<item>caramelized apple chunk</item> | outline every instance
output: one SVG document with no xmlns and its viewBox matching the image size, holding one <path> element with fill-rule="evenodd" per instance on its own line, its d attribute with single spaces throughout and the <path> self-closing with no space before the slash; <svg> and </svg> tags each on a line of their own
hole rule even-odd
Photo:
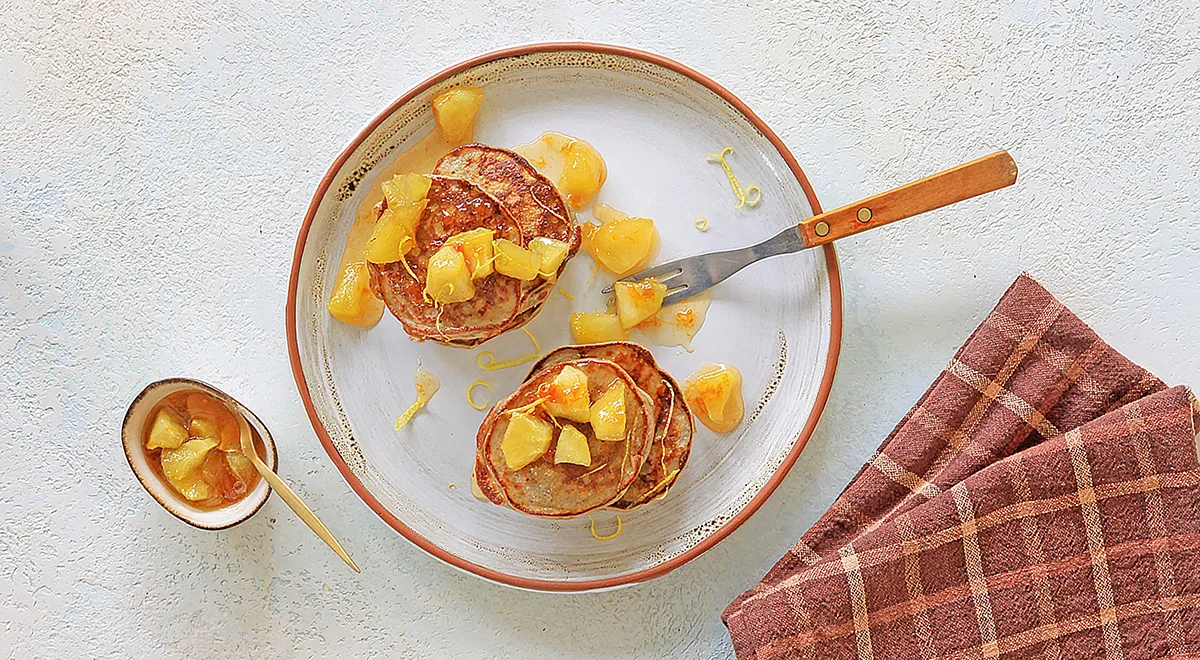
<svg viewBox="0 0 1200 660">
<path fill-rule="evenodd" d="M 240 451 L 224 452 L 224 457 L 232 473 L 239 479 L 245 483 L 250 484 L 254 483 L 257 477 L 258 473 L 251 460 L 251 459 Z"/>
<path fill-rule="evenodd" d="M 585 226 L 587 236 L 586 247 L 599 264 L 618 276 L 624 276 L 634 271 L 651 259 L 658 240 L 658 233 L 653 221 L 647 218 L 630 217 L 605 205 L 597 205 L 592 214 L 599 219 L 603 219 L 603 224 L 596 226 Z"/>
<path fill-rule="evenodd" d="M 188 433 L 184 428 L 182 421 L 172 412 L 164 408 L 159 410 L 155 416 L 146 447 L 150 449 L 162 448 L 169 449 L 177 449 L 188 439 Z"/>
<path fill-rule="evenodd" d="M 578 422 L 585 423 L 590 421 L 588 380 L 586 374 L 578 368 L 568 365 L 563 368 L 550 383 L 543 384 L 539 389 L 539 397 L 545 399 L 542 405 L 549 414 L 557 418 L 563 418 Z"/>
<path fill-rule="evenodd" d="M 613 288 L 617 311 L 623 329 L 627 330 L 652 317 L 660 311 L 667 292 L 666 285 L 652 278 L 635 282 L 615 282 Z"/>
<path fill-rule="evenodd" d="M 494 272 L 493 259 L 494 251 L 493 244 L 494 230 L 486 228 L 478 228 L 455 235 L 446 240 L 445 245 L 454 247 L 463 255 L 472 280 L 482 279 Z"/>
<path fill-rule="evenodd" d="M 384 308 L 383 302 L 376 298 L 370 286 L 370 273 L 365 260 L 349 263 L 338 276 L 326 308 L 333 317 L 345 323 L 364 328 L 373 327 L 381 318 Z"/>
<path fill-rule="evenodd" d="M 432 106 L 436 123 L 447 141 L 456 144 L 464 144 L 472 139 L 477 111 L 482 102 L 484 94 L 480 88 L 473 86 L 464 86 L 440 92 L 432 101 Z"/>
<path fill-rule="evenodd" d="M 590 421 L 594 434 L 599 440 L 608 441 L 619 441 L 624 439 L 626 423 L 626 412 L 625 399 L 626 389 L 624 384 L 618 381 L 596 400 L 590 409 Z"/>
<path fill-rule="evenodd" d="M 731 365 L 705 362 L 690 376 L 684 382 L 684 398 L 690 410 L 707 427 L 717 433 L 728 433 L 740 424 L 744 415 L 744 405 L 742 395 L 742 377 L 739 371 Z"/>
<path fill-rule="evenodd" d="M 521 280 L 533 280 L 538 276 L 541 265 L 541 259 L 539 255 L 516 244 L 506 239 L 498 239 L 493 242 L 495 253 L 495 269 L 501 274 Z"/>
<path fill-rule="evenodd" d="M 606 163 L 595 148 L 590 144 L 581 140 L 574 140 L 566 147 L 564 155 L 565 160 L 563 173 L 558 183 L 569 204 L 576 209 L 583 209 L 595 198 L 606 180 L 607 174 Z"/>
<path fill-rule="evenodd" d="M 210 438 L 219 441 L 221 436 L 218 422 L 214 419 L 206 417 L 193 417 L 188 426 L 188 433 L 190 437 L 197 438 Z"/>
<path fill-rule="evenodd" d="M 365 259 L 373 263 L 391 263 L 401 260 L 415 245 L 415 228 L 428 202 L 427 195 L 432 181 L 427 177 L 417 174 L 400 174 L 380 185 L 388 206 L 378 220 L 364 251 Z"/>
<path fill-rule="evenodd" d="M 194 501 L 207 499 L 211 494 L 211 489 L 197 472 L 210 450 L 217 446 L 217 441 L 209 438 L 196 438 L 183 443 L 180 447 L 173 449 L 163 449 L 160 458 L 164 475 L 171 486 L 189 500 Z"/>
<path fill-rule="evenodd" d="M 539 276 L 551 280 L 557 277 L 558 270 L 569 252 L 569 245 L 565 242 L 543 237 L 536 237 L 529 242 L 529 250 L 540 257 Z"/>
<path fill-rule="evenodd" d="M 501 442 L 501 448 L 507 467 L 512 470 L 520 470 L 545 454 L 549 448 L 553 437 L 553 427 L 549 422 L 529 414 L 517 412 L 512 414 Z"/>
<path fill-rule="evenodd" d="M 426 200 L 432 181 L 428 176 L 412 173 L 397 174 L 391 179 L 381 183 L 381 189 L 387 202 L 387 207 L 401 213 L 401 217 L 407 222 L 415 223 L 419 216 L 419 212 L 413 218 L 414 206 L 425 206 L 420 203 Z"/>
<path fill-rule="evenodd" d="M 560 432 L 555 450 L 554 464 L 569 463 L 586 467 L 591 465 L 591 457 L 587 437 L 570 424 L 565 424 Z"/>
<path fill-rule="evenodd" d="M 463 254 L 452 245 L 443 245 L 430 259 L 428 263 L 426 284 L 423 292 L 437 303 L 442 304 L 460 302 L 471 299 L 475 294 L 475 288 Z"/>
<path fill-rule="evenodd" d="M 579 344 L 603 343 L 613 341 L 622 341 L 628 339 L 628 332 L 624 329 L 618 316 L 614 314 L 602 313 L 573 313 L 570 322 L 570 327 L 574 341 Z"/>
<path fill-rule="evenodd" d="M 193 419 L 204 418 L 216 421 L 219 431 L 219 436 L 208 436 L 220 443 L 219 449 L 226 451 L 240 449 L 240 430 L 236 419 L 233 414 L 224 404 L 205 394 L 199 393 L 192 393 L 186 397 L 186 408 Z"/>
<path fill-rule="evenodd" d="M 200 474 L 190 474 L 180 479 L 169 481 L 173 488 L 188 500 L 194 502 L 208 500 L 214 496 L 213 488 Z"/>
<path fill-rule="evenodd" d="M 578 210 L 584 208 L 593 201 L 606 181 L 607 167 L 599 152 L 588 142 L 558 132 L 545 132 L 533 142 L 517 145 L 513 150 L 525 157 L 538 171 L 553 182 L 569 205 Z"/>
</svg>

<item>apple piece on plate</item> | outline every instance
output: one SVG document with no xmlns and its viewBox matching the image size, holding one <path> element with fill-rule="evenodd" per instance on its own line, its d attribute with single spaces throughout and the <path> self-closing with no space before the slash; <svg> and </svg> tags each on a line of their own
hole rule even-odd
<svg viewBox="0 0 1200 660">
<path fill-rule="evenodd" d="M 460 302 L 471 299 L 475 294 L 475 288 L 463 254 L 452 245 L 444 245 L 429 259 L 424 293 L 440 304 Z"/>
<path fill-rule="evenodd" d="M 416 209 L 412 207 L 427 199 L 428 193 L 433 181 L 426 175 L 411 173 L 396 174 L 392 179 L 381 183 L 381 188 L 389 208 L 397 211 L 406 224 L 411 222 L 414 226 L 419 213 L 414 217 L 413 213 Z"/>
<path fill-rule="evenodd" d="M 595 198 L 607 177 L 606 163 L 596 149 L 590 144 L 581 140 L 572 140 L 563 153 L 565 159 L 563 171 L 558 183 L 568 202 L 574 209 L 582 209 Z"/>
<path fill-rule="evenodd" d="M 477 228 L 472 230 L 454 235 L 445 241 L 445 245 L 455 247 L 463 256 L 472 279 L 477 280 L 484 278 L 494 272 L 493 259 L 494 252 L 493 245 L 494 230 L 486 228 Z"/>
<path fill-rule="evenodd" d="M 573 313 L 571 317 L 570 326 L 574 341 L 579 344 L 600 343 L 614 341 L 622 341 L 628 339 L 628 332 L 624 329 L 618 316 L 614 314 L 602 313 Z"/>
<path fill-rule="evenodd" d="M 576 210 L 583 209 L 593 201 L 604 184 L 607 176 L 607 167 L 599 152 L 588 142 L 565 134 L 554 132 L 545 132 L 535 141 L 514 146 L 513 150 L 523 156 L 542 174 L 552 181 L 567 203 Z"/>
<path fill-rule="evenodd" d="M 569 463 L 584 466 L 590 466 L 591 462 L 590 450 L 586 436 L 570 424 L 565 424 L 560 433 L 555 451 L 554 464 Z"/>
<path fill-rule="evenodd" d="M 717 433 L 728 433 L 739 425 L 744 415 L 744 406 L 742 394 L 742 376 L 736 368 L 730 365 L 705 362 L 690 376 L 685 380 L 683 387 L 685 401 L 690 409 L 705 426 Z"/>
<path fill-rule="evenodd" d="M 598 226 L 592 225 L 584 228 L 588 233 L 587 248 L 599 264 L 619 277 L 628 275 L 649 259 L 657 240 L 657 231 L 653 221 L 647 218 L 627 217 L 618 217 Z"/>
<path fill-rule="evenodd" d="M 365 261 L 358 261 L 347 264 L 335 283 L 333 291 L 326 306 L 332 316 L 342 322 L 359 327 L 368 328 L 374 326 L 382 315 L 383 303 L 376 298 L 370 287 L 370 273 Z"/>
<path fill-rule="evenodd" d="M 545 399 L 543 406 L 548 413 L 557 418 L 563 418 L 577 422 L 586 423 L 590 421 L 588 380 L 586 374 L 575 366 L 566 365 L 555 377 L 552 381 L 539 387 L 539 396 Z"/>
<path fill-rule="evenodd" d="M 432 106 L 436 123 L 446 140 L 452 143 L 464 143 L 472 139 L 475 123 L 475 117 L 485 95 L 480 88 L 472 86 L 464 86 L 440 92 L 432 101 Z"/>
<path fill-rule="evenodd" d="M 418 221 L 428 202 L 427 195 L 432 182 L 427 176 L 408 173 L 398 175 L 380 185 L 387 203 L 387 207 L 376 223 L 374 230 L 364 249 L 364 256 L 367 261 L 380 264 L 400 261 L 415 245 L 415 231 Z"/>
<path fill-rule="evenodd" d="M 637 282 L 615 282 L 613 287 L 617 313 L 623 329 L 627 330 L 652 317 L 660 311 L 667 292 L 667 286 L 651 277 Z"/>
<path fill-rule="evenodd" d="M 501 441 L 501 450 L 508 468 L 515 471 L 523 468 L 544 455 L 549 448 L 553 437 L 553 427 L 549 422 L 525 413 L 513 413 Z"/>
<path fill-rule="evenodd" d="M 172 412 L 164 408 L 158 411 L 154 419 L 147 443 L 147 449 L 163 448 L 168 449 L 177 449 L 188 439 L 188 433 L 184 428 L 181 420 Z"/>
<path fill-rule="evenodd" d="M 569 252 L 569 245 L 564 242 L 544 237 L 536 237 L 530 241 L 529 249 L 540 257 L 539 273 L 543 278 L 552 279 L 556 277 L 559 268 Z"/>
<path fill-rule="evenodd" d="M 626 424 L 625 385 L 618 380 L 602 395 L 595 402 L 590 409 L 590 421 L 594 433 L 597 438 L 604 441 L 619 441 L 624 439 Z"/>
<path fill-rule="evenodd" d="M 506 239 L 496 239 L 493 244 L 496 253 L 495 268 L 501 274 L 521 280 L 533 280 L 538 276 L 541 265 L 541 259 L 539 255 L 516 244 Z"/>
</svg>

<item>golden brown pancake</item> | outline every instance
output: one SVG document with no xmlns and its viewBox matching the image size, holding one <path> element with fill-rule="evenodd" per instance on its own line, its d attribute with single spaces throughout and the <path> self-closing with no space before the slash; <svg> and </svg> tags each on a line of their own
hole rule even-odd
<svg viewBox="0 0 1200 660">
<path fill-rule="evenodd" d="M 572 213 L 555 186 L 535 169 L 525 158 L 510 150 L 481 144 L 471 144 L 454 149 L 441 159 L 435 167 L 435 174 L 460 178 L 471 182 L 496 199 L 517 222 L 527 240 L 539 236 L 567 243 L 570 251 L 557 272 L 560 276 L 570 259 L 576 255 L 581 242 L 581 230 Z M 523 303 L 522 310 L 538 310 L 554 289 L 554 280 L 535 280 Z M 516 319 L 508 329 L 516 329 L 537 314 L 533 313 Z"/>
<path fill-rule="evenodd" d="M 496 232 L 495 236 L 523 244 L 523 236 L 517 223 L 495 200 L 469 182 L 448 177 L 433 177 L 427 196 L 428 203 L 416 227 L 416 246 L 406 257 L 408 269 L 400 261 L 388 264 L 371 264 L 373 287 L 390 311 L 402 324 L 409 335 L 419 341 L 429 340 L 458 346 L 473 346 L 506 331 L 520 311 L 528 292 L 525 282 L 494 273 L 475 282 L 476 295 L 468 301 L 436 305 L 423 295 L 429 259 L 452 235 L 478 228 L 490 228 Z M 386 207 L 386 201 L 378 207 L 381 214 Z"/>
<path fill-rule="evenodd" d="M 550 366 L 533 375 L 510 396 L 493 406 L 478 432 L 475 477 L 481 491 L 492 503 L 509 506 L 527 514 L 546 517 L 571 517 L 611 504 L 620 498 L 636 478 L 653 438 L 655 411 L 654 404 L 625 371 L 614 363 L 605 360 L 581 359 Z M 558 435 L 545 454 L 519 470 L 509 470 L 500 447 L 512 411 L 537 401 L 539 387 L 552 381 L 568 364 L 582 370 L 588 377 L 589 393 L 593 402 L 617 382 L 625 384 L 626 432 L 622 441 L 603 441 L 596 438 L 589 424 L 572 424 L 587 438 L 592 462 L 588 467 L 566 463 L 556 465 L 553 460 Z M 531 413 L 553 423 L 543 408 L 537 406 Z"/>
<path fill-rule="evenodd" d="M 519 280 L 495 273 L 475 282 L 476 294 L 471 300 L 435 306 L 423 296 L 428 260 L 450 236 L 482 226 L 496 230 L 495 238 L 505 238 L 525 248 L 535 236 L 566 242 L 570 248 L 557 274 L 577 252 L 581 238 L 580 228 L 556 188 L 521 156 L 504 149 L 482 145 L 468 145 L 451 151 L 437 163 L 428 195 L 429 202 L 418 223 L 416 234 L 417 247 L 406 256 L 405 263 L 371 264 L 372 288 L 413 339 L 469 347 L 524 325 L 536 315 L 554 290 L 555 279 Z M 384 201 L 376 209 L 380 215 L 387 208 Z"/>
<path fill-rule="evenodd" d="M 601 344 L 566 346 L 553 351 L 537 362 L 530 372 L 531 376 L 550 366 L 574 360 L 589 358 L 607 360 L 621 367 L 655 403 L 657 414 L 653 443 L 637 478 L 626 492 L 610 507 L 622 509 L 633 509 L 659 496 L 672 485 L 688 459 L 694 431 L 694 422 L 686 406 L 681 389 L 672 377 L 658 367 L 651 353 L 641 346 L 628 342 L 611 342 Z"/>
<path fill-rule="evenodd" d="M 445 155 L 437 164 L 434 170 L 435 174 L 463 179 L 474 184 L 497 200 L 517 221 L 526 237 L 540 236 L 564 242 L 570 246 L 569 255 L 574 257 L 581 240 L 581 231 L 567 205 L 553 184 L 520 155 L 507 149 L 479 144 L 472 144 L 456 148 Z"/>
</svg>

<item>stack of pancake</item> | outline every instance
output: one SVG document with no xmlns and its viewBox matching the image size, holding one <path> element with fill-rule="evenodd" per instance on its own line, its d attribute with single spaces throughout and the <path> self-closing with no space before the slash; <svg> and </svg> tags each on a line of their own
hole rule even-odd
<svg viewBox="0 0 1200 660">
<path fill-rule="evenodd" d="M 628 511 L 663 495 L 675 480 L 689 457 L 694 425 L 678 384 L 658 367 L 650 351 L 629 342 L 611 343 L 569 346 L 554 350 L 537 363 L 517 391 L 491 408 L 477 435 L 476 465 L 473 478 L 479 490 L 490 502 L 536 516 L 570 518 L 604 506 Z M 544 404 L 550 384 L 569 367 L 584 372 L 594 421 L 596 402 L 613 388 L 624 389 L 624 432 L 621 438 L 600 439 L 590 423 L 576 423 L 554 418 Z M 516 415 L 535 417 L 552 425 L 553 440 L 541 455 L 515 469 L 504 451 L 506 432 Z M 558 441 L 569 425 L 585 436 L 591 460 L 586 464 L 556 461 Z"/>
<path fill-rule="evenodd" d="M 415 230 L 416 247 L 407 254 L 404 262 L 370 264 L 372 288 L 413 339 L 466 347 L 474 346 L 507 331 L 521 327 L 536 315 L 554 289 L 554 283 L 580 246 L 581 230 L 555 186 L 520 155 L 502 148 L 473 144 L 457 148 L 440 159 L 433 172 L 426 205 Z M 475 283 L 475 296 L 465 301 L 438 305 L 424 295 L 429 260 L 450 236 L 479 228 L 493 229 L 496 239 L 507 239 L 525 248 L 533 238 L 542 237 L 566 243 L 570 249 L 554 277 L 519 280 L 495 272 Z M 386 199 L 376 209 L 381 216 L 386 209 Z"/>
</svg>

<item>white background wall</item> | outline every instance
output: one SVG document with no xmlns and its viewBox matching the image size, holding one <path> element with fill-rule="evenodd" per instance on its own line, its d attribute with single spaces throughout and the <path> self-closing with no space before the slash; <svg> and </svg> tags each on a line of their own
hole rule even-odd
<svg viewBox="0 0 1200 660">
<path fill-rule="evenodd" d="M 732 651 L 718 612 L 754 582 L 820 514 L 1020 272 L 1027 269 L 1115 346 L 1171 383 L 1200 384 L 1200 182 L 1200 11 L 1192 0 L 957 2 L 921 0 L 864 3 L 756 2 L 724 9 L 709 3 L 429 2 L 350 3 L 106 1 L 9 1 L 0 6 L 0 385 L 0 655 L 19 658 L 133 655 L 142 657 L 365 655 L 400 657 L 725 657 Z M 601 595 L 557 596 L 516 592 L 452 571 L 404 541 L 362 504 L 337 474 L 309 426 L 289 372 L 284 335 L 285 288 L 295 234 L 312 190 L 332 159 L 368 119 L 417 81 L 461 59 L 498 47 L 557 38 L 608 41 L 660 52 L 710 75 L 738 94 L 780 133 L 805 169 L 826 209 L 1004 147 L 1022 169 L 1016 188 L 840 243 L 846 323 L 841 363 L 826 414 L 804 454 L 772 499 L 740 530 L 695 562 L 653 583 Z M 277 435 L 284 474 L 339 533 L 367 572 L 355 578 L 275 497 L 255 519 L 224 533 L 201 533 L 169 517 L 135 483 L 119 447 L 118 428 L 127 402 L 149 380 L 183 373 L 216 383 L 256 410 Z"/>
</svg>

